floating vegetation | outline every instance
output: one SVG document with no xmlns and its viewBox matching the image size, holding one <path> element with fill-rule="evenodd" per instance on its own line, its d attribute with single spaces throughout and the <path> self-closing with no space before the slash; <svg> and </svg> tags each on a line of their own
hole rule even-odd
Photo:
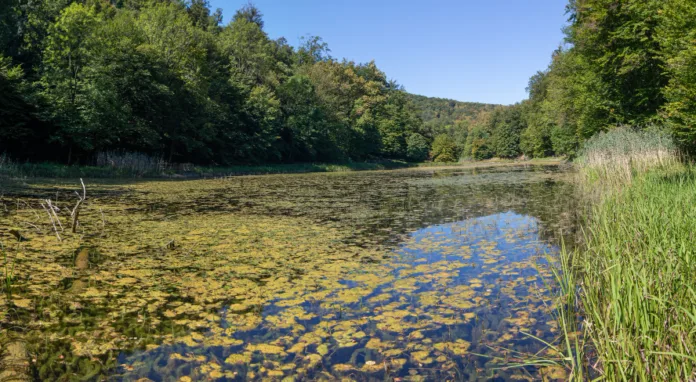
<svg viewBox="0 0 696 382">
<path fill-rule="evenodd" d="M 55 221 L 69 222 L 76 186 L 38 184 L 10 191 L 9 213 L 1 218 L 0 241 L 12 240 L 8 227 L 17 227 L 24 239 L 6 248 L 15 265 L 12 297 L 0 296 L 1 344 L 21 337 L 31 357 L 34 375 L 46 380 L 99 379 L 201 380 L 294 379 L 438 379 L 539 378 L 539 367 L 501 368 L 510 362 L 520 362 L 524 354 L 543 351 L 544 345 L 527 334 L 552 343 L 559 332 L 550 312 L 554 304 L 543 284 L 553 277 L 544 267 L 544 255 L 557 253 L 555 233 L 572 233 L 569 185 L 553 180 L 563 175 L 552 170 L 533 168 L 524 170 L 418 171 L 263 176 L 203 181 L 86 184 L 87 198 L 81 202 L 79 223 L 74 234 L 67 228 L 56 237 Z M 38 201 L 50 194 L 55 213 L 49 222 Z M 472 179 L 482 176 L 496 178 L 496 182 Z M 544 375 L 560 375 L 558 371 L 548 369 Z"/>
</svg>

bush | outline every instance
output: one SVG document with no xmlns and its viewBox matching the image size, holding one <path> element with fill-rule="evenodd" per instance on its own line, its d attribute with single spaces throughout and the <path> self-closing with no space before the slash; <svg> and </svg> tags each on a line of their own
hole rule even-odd
<svg viewBox="0 0 696 382">
<path fill-rule="evenodd" d="M 418 162 L 423 161 L 427 159 L 429 151 L 429 147 L 427 139 L 420 134 L 416 133 L 412 133 L 407 139 L 407 157 L 409 160 Z"/>
</svg>

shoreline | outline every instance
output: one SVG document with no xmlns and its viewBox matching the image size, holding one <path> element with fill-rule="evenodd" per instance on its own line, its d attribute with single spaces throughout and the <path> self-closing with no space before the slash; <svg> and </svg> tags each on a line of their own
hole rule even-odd
<svg viewBox="0 0 696 382">
<path fill-rule="evenodd" d="M 501 159 L 496 158 L 480 161 L 470 161 L 454 163 L 439 163 L 429 162 L 413 163 L 394 161 L 389 161 L 373 163 L 318 163 L 276 164 L 252 166 L 212 167 L 194 167 L 187 171 L 180 171 L 156 173 L 140 173 L 125 169 L 87 166 L 68 166 L 43 163 L 35 164 L 21 164 L 12 169 L 0 169 L 0 179 L 6 179 L 11 181 L 35 179 L 66 179 L 75 178 L 98 179 L 143 180 L 189 180 L 247 176 L 290 174 L 333 173 L 372 171 L 386 171 L 407 170 L 411 171 L 463 169 L 520 166 L 527 165 L 560 165 L 568 161 L 564 158 L 552 158 L 527 159 L 526 161 Z"/>
</svg>

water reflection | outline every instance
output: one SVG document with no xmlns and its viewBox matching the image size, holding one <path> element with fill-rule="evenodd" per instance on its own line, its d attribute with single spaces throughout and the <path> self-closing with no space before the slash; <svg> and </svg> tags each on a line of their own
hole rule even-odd
<svg viewBox="0 0 696 382">
<path fill-rule="evenodd" d="M 91 185 L 94 193 L 81 214 L 80 233 L 57 240 L 36 199 L 37 195 L 58 199 L 64 219 L 69 217 L 72 188 L 55 189 L 40 185 L 12 199 L 1 223 L 8 227 L 21 227 L 26 239 L 9 249 L 8 257 L 17 268 L 11 297 L 0 296 L 0 335 L 0 348 L 9 339 L 24 342 L 34 361 L 32 371 L 40 380 L 129 380 L 143 378 L 162 380 L 326 379 L 475 379 L 539 377 L 538 370 L 501 370 L 497 367 L 520 358 L 519 352 L 539 351 L 540 345 L 521 332 L 547 339 L 556 331 L 548 316 L 539 273 L 533 260 L 536 253 L 555 253 L 559 235 L 573 231 L 572 190 L 554 167 L 521 168 L 454 171 L 410 171 L 264 176 L 188 182 L 146 182 L 133 185 Z"/>
<path fill-rule="evenodd" d="M 541 254 L 552 254 L 558 250 L 540 239 L 538 219 L 510 211 L 457 222 L 431 226 L 415 231 L 393 251 L 391 261 L 383 264 L 373 264 L 340 280 L 341 287 L 331 291 L 323 299 L 309 298 L 276 299 L 261 311 L 263 320 L 251 330 L 234 331 L 232 337 L 240 341 L 232 347 L 201 348 L 182 345 L 157 349 L 132 357 L 124 357 L 123 361 L 135 369 L 129 376 L 147 377 L 154 380 L 169 380 L 178 377 L 236 379 L 271 377 L 280 379 L 286 376 L 335 379 L 345 377 L 361 380 L 400 378 L 439 380 L 446 379 L 506 378 L 529 375 L 529 370 L 493 370 L 508 348 L 518 352 L 536 352 L 542 348 L 541 343 L 520 332 L 528 332 L 550 341 L 556 328 L 544 305 L 549 303 L 537 267 Z M 224 328 L 234 327 L 240 315 L 225 307 L 221 313 Z M 316 286 L 332 279 L 316 280 Z"/>
</svg>

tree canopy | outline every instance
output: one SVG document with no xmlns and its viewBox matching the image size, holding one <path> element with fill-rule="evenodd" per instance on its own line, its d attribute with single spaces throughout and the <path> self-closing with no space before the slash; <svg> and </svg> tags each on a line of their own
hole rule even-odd
<svg viewBox="0 0 696 382">
<path fill-rule="evenodd" d="M 413 100 L 372 62 L 359 63 L 331 58 L 328 47 L 320 37 L 307 37 L 297 49 L 282 39 L 272 40 L 265 31 L 262 12 L 251 4 L 237 11 L 229 25 L 221 25 L 222 12 L 211 9 L 207 1 L 95 0 L 74 1 L 62 0 L 11 0 L 0 7 L 0 39 L 4 43 L 0 52 L 0 84 L 2 103 L 0 118 L 0 150 L 19 158 L 52 160 L 70 163 L 89 161 L 97 152 L 119 150 L 143 152 L 173 161 L 212 164 L 307 161 L 362 160 L 373 158 L 410 159 L 407 139 L 415 134 L 428 138 Z"/>
<path fill-rule="evenodd" d="M 574 156 L 584 141 L 598 133 L 623 124 L 641 128 L 654 125 L 668 127 L 688 153 L 696 150 L 696 8 L 691 0 L 569 0 L 565 42 L 551 56 L 550 65 L 529 78 L 528 99 L 510 106 L 470 103 L 408 94 L 372 62 L 360 63 L 332 58 L 328 45 L 319 36 L 308 36 L 295 48 L 282 38 L 273 40 L 266 34 L 262 11 L 250 4 L 238 10 L 228 25 L 221 25 L 222 10 L 212 10 L 206 0 L 6 0 L 0 7 L 0 151 L 22 159 L 85 163 L 101 152 L 119 150 L 145 153 L 172 161 L 206 164 L 390 159 L 454 161 L 462 158 Z"/>
</svg>

